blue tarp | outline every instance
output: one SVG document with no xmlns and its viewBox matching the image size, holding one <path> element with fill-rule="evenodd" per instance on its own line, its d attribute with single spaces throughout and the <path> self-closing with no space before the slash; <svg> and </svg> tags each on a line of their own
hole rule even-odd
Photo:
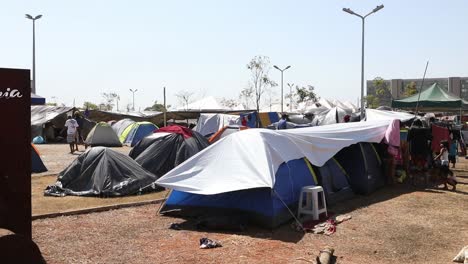
<svg viewBox="0 0 468 264">
<path fill-rule="evenodd" d="M 45 98 L 35 94 L 31 93 L 31 105 L 44 105 L 46 104 L 46 100 Z"/>
</svg>

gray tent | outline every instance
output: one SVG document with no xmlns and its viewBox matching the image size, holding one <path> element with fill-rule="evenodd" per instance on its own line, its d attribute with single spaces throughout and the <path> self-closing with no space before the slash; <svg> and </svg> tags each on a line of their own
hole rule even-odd
<svg viewBox="0 0 468 264">
<path fill-rule="evenodd" d="M 90 149 L 79 156 L 64 170 L 59 175 L 55 185 L 48 186 L 44 192 L 45 195 L 58 196 L 72 195 L 83 196 L 121 196 L 141 193 L 161 189 L 153 184 L 158 178 L 141 167 L 138 163 L 128 156 L 111 149 L 103 147 L 97 147 Z"/>
<path fill-rule="evenodd" d="M 110 125 L 105 122 L 100 122 L 91 130 L 87 137 L 85 141 L 86 144 L 93 146 L 119 147 L 123 147 L 119 139 L 114 131 Z"/>
</svg>

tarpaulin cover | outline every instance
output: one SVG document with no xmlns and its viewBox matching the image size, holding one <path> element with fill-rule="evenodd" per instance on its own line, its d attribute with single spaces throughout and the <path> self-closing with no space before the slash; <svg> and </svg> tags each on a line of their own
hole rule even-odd
<svg viewBox="0 0 468 264">
<path fill-rule="evenodd" d="M 197 153 L 209 145 L 208 140 L 196 132 L 193 132 L 191 137 L 185 139 L 184 134 L 175 133 L 159 132 L 161 128 L 158 132 L 144 138 L 133 148 L 129 154 L 132 158 L 144 168 L 154 174 L 158 178 Z"/>
<path fill-rule="evenodd" d="M 66 195 L 89 196 L 120 196 L 134 194 L 151 190 L 153 189 L 156 178 L 154 175 L 144 169 L 135 161 L 126 155 L 104 147 L 93 147 L 81 155 L 76 159 L 63 171 L 59 175 L 56 184 L 52 186 L 48 186 L 44 193 L 45 195 L 62 196 Z"/>
<path fill-rule="evenodd" d="M 395 119 L 399 120 L 403 122 L 409 121 L 415 117 L 413 114 L 411 114 L 404 112 L 398 112 L 383 110 L 370 109 L 366 109 L 366 120 L 370 121 L 375 120 L 391 120 Z M 365 120 L 361 120 L 362 123 Z"/>
<path fill-rule="evenodd" d="M 234 125 L 236 124 L 241 125 L 240 115 L 217 114 L 200 114 L 197 124 L 194 130 L 204 136 L 210 135 L 216 132 L 225 126 L 230 125 Z"/>
<path fill-rule="evenodd" d="M 163 127 L 156 131 L 154 132 L 158 133 L 161 132 L 170 133 L 174 133 L 183 135 L 184 138 L 188 138 L 192 137 L 193 133 L 194 132 L 190 129 L 186 127 L 175 125 L 171 125 L 169 126 Z"/>
<path fill-rule="evenodd" d="M 233 134 L 208 147 L 159 179 L 156 184 L 169 188 L 186 192 L 209 195 L 233 191 L 262 187 L 273 188 L 276 179 L 275 175 L 280 165 L 284 162 L 305 157 L 315 166 L 321 166 L 343 148 L 359 142 L 369 142 L 380 143 L 384 137 L 391 121 L 387 120 L 374 121 L 336 124 L 325 126 L 286 130 L 248 129 Z"/>
</svg>

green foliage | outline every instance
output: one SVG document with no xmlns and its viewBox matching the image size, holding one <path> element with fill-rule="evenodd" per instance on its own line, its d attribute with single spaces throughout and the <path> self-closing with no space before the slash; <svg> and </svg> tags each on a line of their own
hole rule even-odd
<svg viewBox="0 0 468 264">
<path fill-rule="evenodd" d="M 97 110 L 98 108 L 99 107 L 95 104 L 87 101 L 85 101 L 83 105 L 83 108 L 86 109 L 93 110 Z"/>
<path fill-rule="evenodd" d="M 143 110 L 146 111 L 152 111 L 163 112 L 167 109 L 165 109 L 163 104 L 158 103 L 157 101 L 157 99 L 151 107 L 147 107 Z M 171 105 L 166 106 L 169 108 L 170 106 Z"/>
<path fill-rule="evenodd" d="M 53 103 L 49 102 L 47 103 L 46 104 L 46 105 L 51 106 L 57 106 L 57 103 Z"/>
<path fill-rule="evenodd" d="M 301 86 L 297 85 L 295 94 L 297 97 L 297 101 L 298 103 L 306 101 L 313 101 L 314 103 L 318 101 L 319 99 L 320 98 L 316 95 L 314 86 L 310 85 L 299 87 Z"/>
<path fill-rule="evenodd" d="M 415 82 L 411 82 L 405 86 L 404 94 L 403 94 L 405 97 L 409 97 L 418 93 L 418 88 L 417 90 L 416 84 Z"/>
<path fill-rule="evenodd" d="M 380 101 L 378 97 L 373 95 L 369 95 L 366 97 L 367 107 L 367 108 L 371 108 L 375 109 L 375 108 L 379 107 L 380 103 Z"/>
</svg>

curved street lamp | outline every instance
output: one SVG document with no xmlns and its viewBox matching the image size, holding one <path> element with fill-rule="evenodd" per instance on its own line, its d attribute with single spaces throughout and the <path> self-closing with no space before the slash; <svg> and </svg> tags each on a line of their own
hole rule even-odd
<svg viewBox="0 0 468 264">
<path fill-rule="evenodd" d="M 32 93 L 36 94 L 36 82 L 35 57 L 35 21 L 41 18 L 42 16 L 43 15 L 38 15 L 34 17 L 28 14 L 27 14 L 24 16 L 28 19 L 32 20 L 33 24 L 33 63 L 32 68 L 33 80 L 31 90 Z"/>
<path fill-rule="evenodd" d="M 281 72 L 281 111 L 283 114 L 283 72 L 290 68 L 292 66 L 287 66 L 286 68 L 282 69 L 281 70 L 278 66 L 274 65 L 273 67 Z"/>
<path fill-rule="evenodd" d="M 365 22 L 365 18 L 374 13 L 375 13 L 384 8 L 384 5 L 379 5 L 371 11 L 371 12 L 364 16 L 358 14 L 353 11 L 349 8 L 343 8 L 343 11 L 352 15 L 354 15 L 362 19 L 362 47 L 361 66 L 361 97 L 360 114 L 362 119 L 364 116 L 364 36 Z"/>
</svg>

